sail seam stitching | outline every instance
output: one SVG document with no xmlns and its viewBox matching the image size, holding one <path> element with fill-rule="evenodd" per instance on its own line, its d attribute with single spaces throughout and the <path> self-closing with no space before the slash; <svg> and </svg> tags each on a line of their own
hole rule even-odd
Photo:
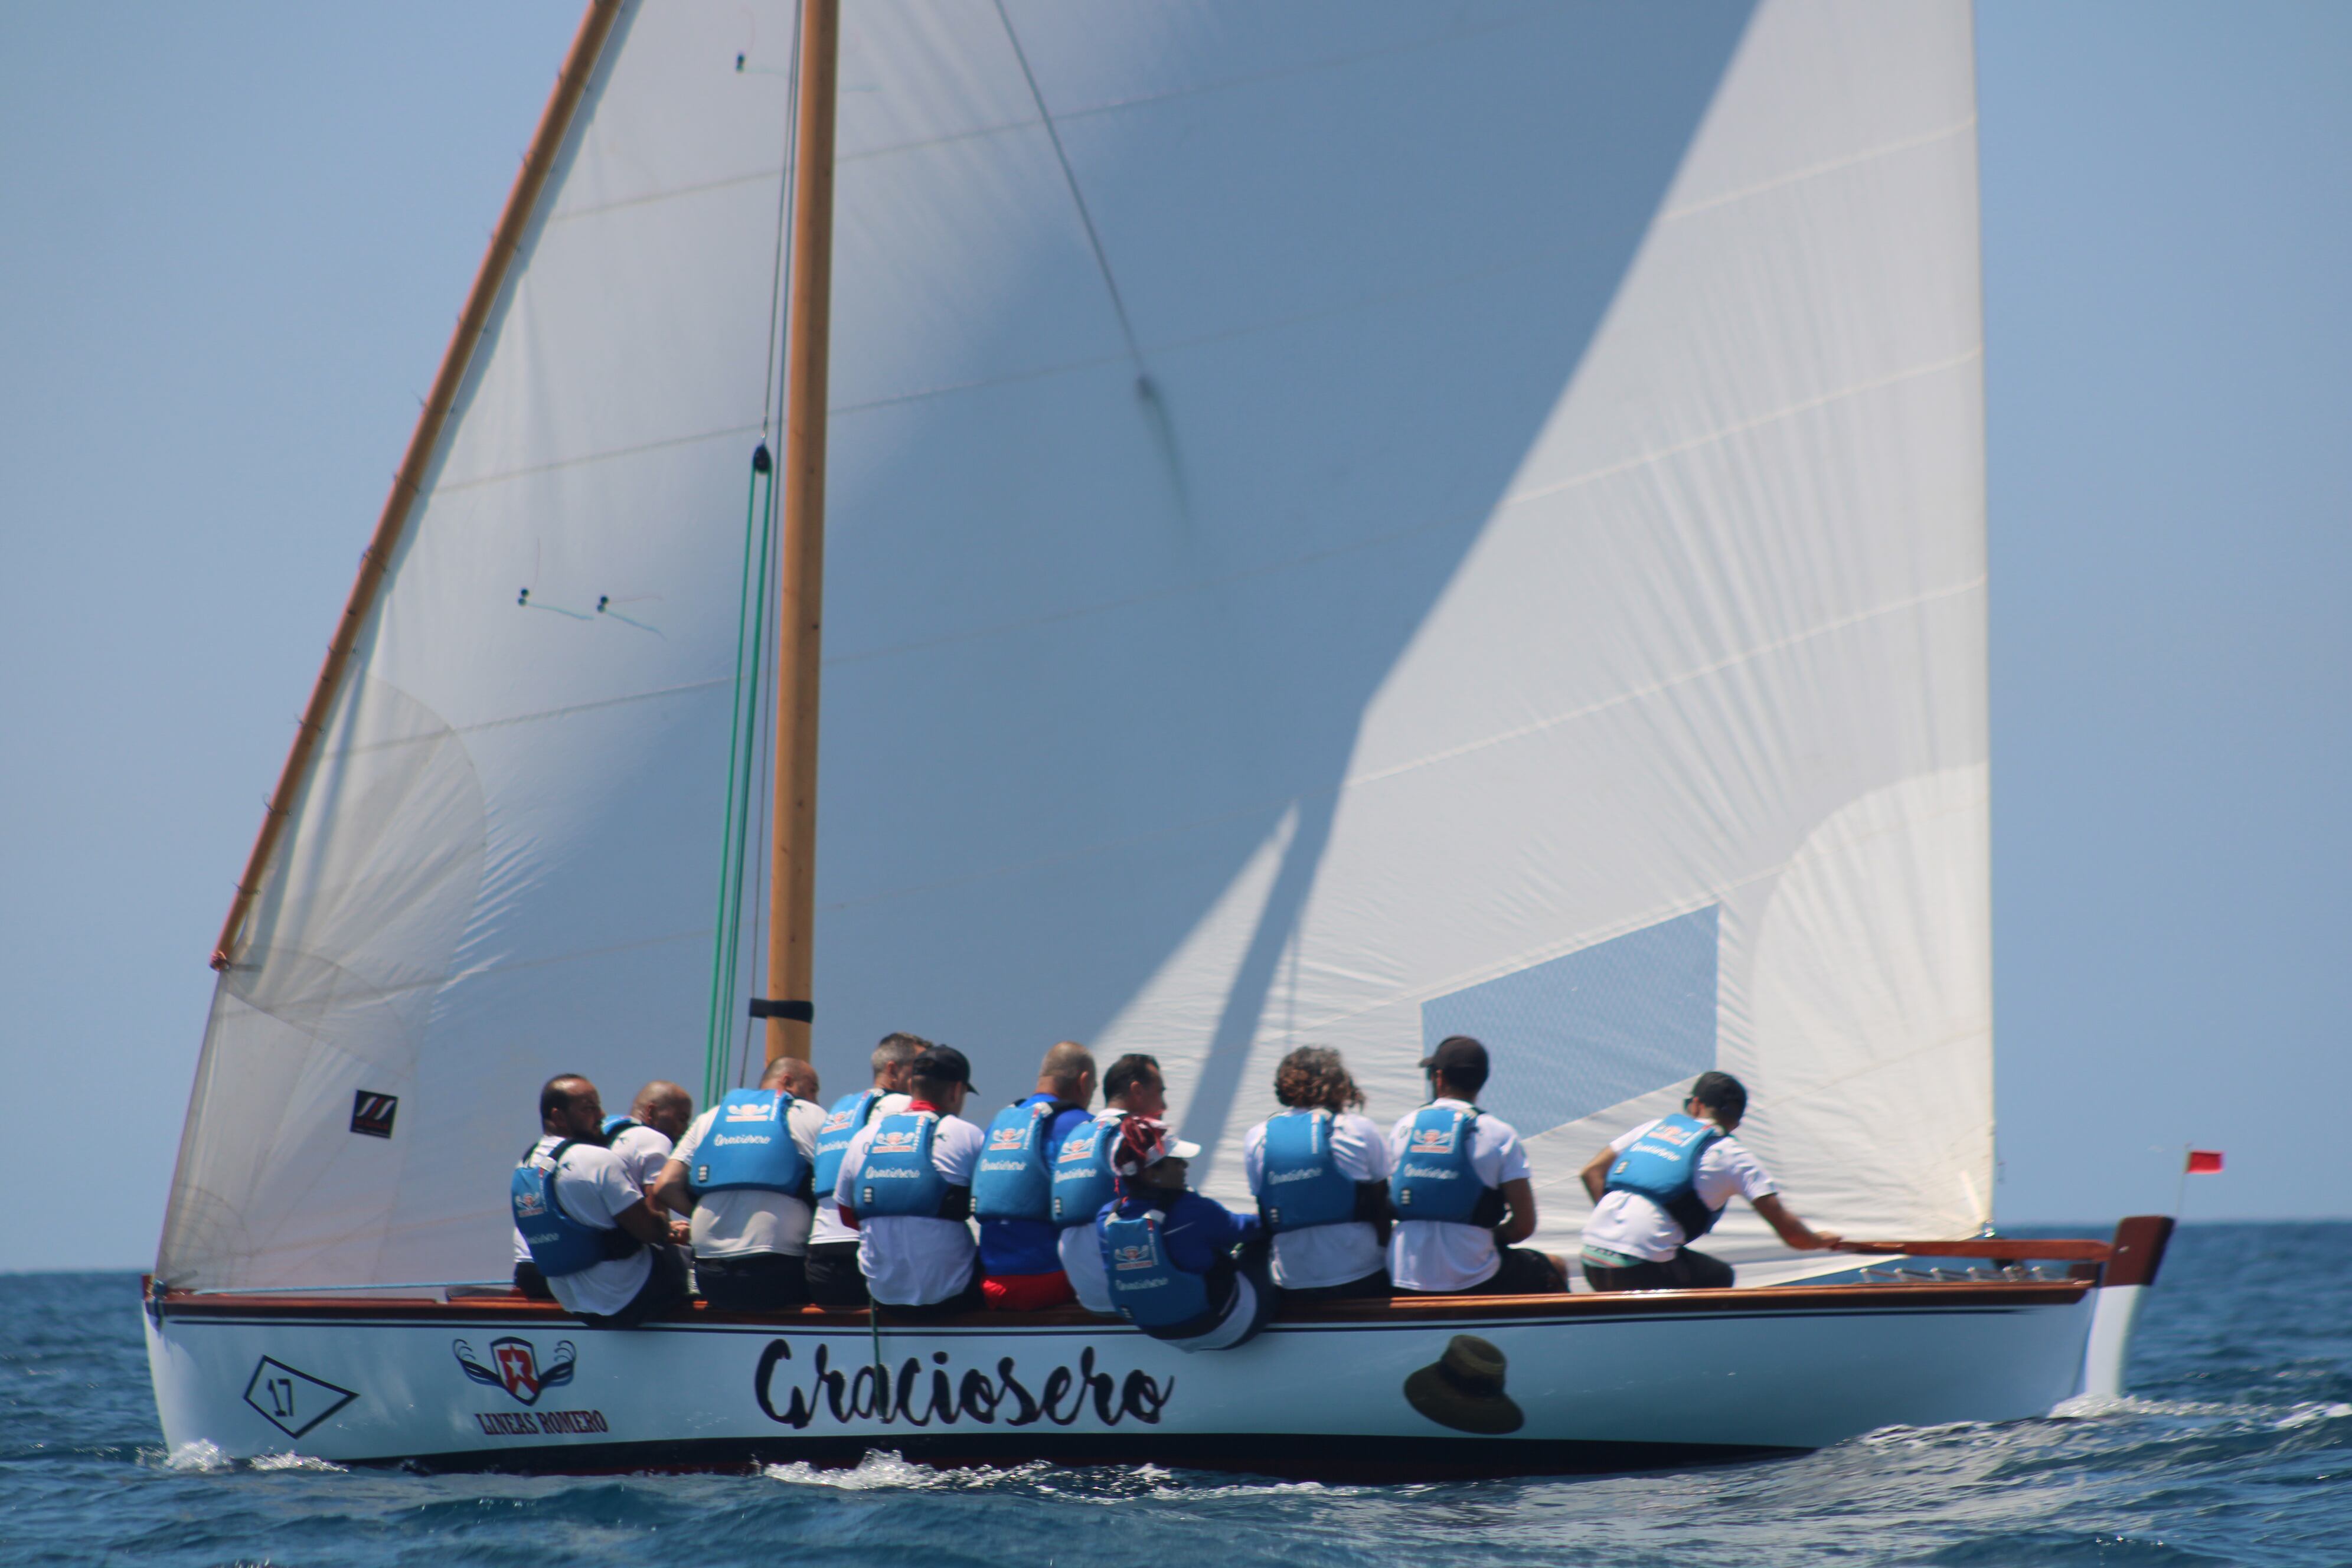
<svg viewBox="0 0 2352 1568">
<path fill-rule="evenodd" d="M 1667 208 L 1657 215 L 1660 223 L 1677 220 L 1898 153 L 1948 141 L 1973 131 L 1979 121 L 1973 113 L 1957 122 L 1835 158 L 1811 164 L 1765 181 L 1744 186 L 1681 206 Z"/>
</svg>

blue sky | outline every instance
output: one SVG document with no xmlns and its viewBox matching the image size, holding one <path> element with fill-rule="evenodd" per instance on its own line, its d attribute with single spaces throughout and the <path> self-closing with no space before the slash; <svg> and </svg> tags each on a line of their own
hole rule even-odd
<svg viewBox="0 0 2352 1568">
<path fill-rule="evenodd" d="M 2190 1188 L 2190 1216 L 2352 1215 L 2352 1194 L 2320 1121 L 2278 1114 L 2352 1094 L 2340 1005 L 2352 838 L 2343 805 L 2352 758 L 2352 9 L 2319 5 L 1985 3 L 1979 19 L 1991 493 L 1996 980 L 2004 1221 L 2095 1220 L 2170 1204 L 2182 1144 L 2225 1147 L 2231 1172 Z M 0 1244 L 0 1268 L 138 1265 L 151 1257 L 212 982 L 204 960 L 342 595 L 573 24 L 574 0 L 373 9 L 256 4 L 198 8 L 39 0 L 0 9 L 0 1082 L 30 1148 L 67 1148 L 74 1197 Z"/>
</svg>

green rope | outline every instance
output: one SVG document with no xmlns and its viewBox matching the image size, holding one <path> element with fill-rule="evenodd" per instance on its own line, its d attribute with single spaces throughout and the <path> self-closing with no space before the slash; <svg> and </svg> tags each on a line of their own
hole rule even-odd
<svg viewBox="0 0 2352 1568">
<path fill-rule="evenodd" d="M 761 651 L 763 643 L 770 530 L 765 525 L 773 502 L 772 467 L 763 442 L 755 451 L 749 488 L 733 689 L 727 793 L 706 1047 L 703 1103 L 711 1104 L 728 1092 L 740 956 L 740 916 L 748 852 L 748 823 L 755 761 Z"/>
</svg>

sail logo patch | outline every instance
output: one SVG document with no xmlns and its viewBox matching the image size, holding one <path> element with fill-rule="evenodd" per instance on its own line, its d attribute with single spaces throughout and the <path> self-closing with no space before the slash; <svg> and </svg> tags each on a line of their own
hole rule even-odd
<svg viewBox="0 0 2352 1568">
<path fill-rule="evenodd" d="M 352 1133 L 388 1139 L 392 1138 L 398 1100 L 396 1096 L 362 1089 L 354 1092 L 350 1129 Z"/>
<path fill-rule="evenodd" d="M 1118 1246 L 1112 1250 L 1113 1268 L 1122 1270 L 1149 1269 L 1154 1266 L 1153 1249 L 1147 1244 Z"/>
<path fill-rule="evenodd" d="M 1412 1131 L 1407 1151 L 1407 1155 L 1443 1155 L 1452 1152 L 1454 1146 L 1454 1131 L 1450 1129 L 1416 1129 Z"/>
<path fill-rule="evenodd" d="M 1080 1163 L 1091 1160 L 1095 1154 L 1096 1137 L 1095 1129 L 1087 1129 L 1073 1134 L 1064 1144 L 1058 1155 L 1058 1162 L 1064 1163 Z"/>
<path fill-rule="evenodd" d="M 913 1153 L 918 1146 L 918 1133 L 894 1131 L 878 1132 L 870 1146 L 870 1152 L 877 1154 Z"/>
<path fill-rule="evenodd" d="M 724 1121 L 730 1124 L 750 1123 L 769 1123 L 777 1120 L 779 1102 L 771 1102 L 765 1105 L 754 1104 L 736 1104 L 724 1107 Z"/>
<path fill-rule="evenodd" d="M 466 1340 L 453 1341 L 453 1352 L 466 1376 L 473 1382 L 501 1388 L 525 1406 L 535 1404 L 544 1390 L 571 1383 L 576 1368 L 576 1349 L 570 1341 L 559 1342 L 548 1366 L 540 1367 L 534 1344 L 517 1336 L 504 1336 L 490 1342 L 491 1364 L 484 1365 Z"/>
<path fill-rule="evenodd" d="M 822 1123 L 821 1131 L 824 1133 L 833 1133 L 848 1130 L 852 1127 L 854 1119 L 850 1111 L 845 1110 L 834 1113 Z"/>
<path fill-rule="evenodd" d="M 1019 1152 L 1025 1149 L 1027 1142 L 1027 1128 L 1008 1127 L 993 1130 L 988 1147 L 990 1152 Z"/>
</svg>

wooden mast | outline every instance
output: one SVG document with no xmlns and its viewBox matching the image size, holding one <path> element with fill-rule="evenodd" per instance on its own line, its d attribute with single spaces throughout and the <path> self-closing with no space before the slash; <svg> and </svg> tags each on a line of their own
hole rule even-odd
<svg viewBox="0 0 2352 1568">
<path fill-rule="evenodd" d="M 384 505 L 302 716 L 212 953 L 211 967 L 226 972 L 329 716 L 362 626 L 373 607 L 477 343 L 484 331 L 601 51 L 621 11 L 623 0 L 590 0 L 509 195 Z"/>
<path fill-rule="evenodd" d="M 773 852 L 771 879 L 771 930 L 765 996 L 752 1001 L 753 1015 L 766 1018 L 765 1059 L 811 1056 L 814 875 L 834 165 L 839 0 L 803 0 L 794 182 L 793 261 L 786 370 L 786 433 L 782 465 L 783 542 L 781 556 Z"/>
</svg>

